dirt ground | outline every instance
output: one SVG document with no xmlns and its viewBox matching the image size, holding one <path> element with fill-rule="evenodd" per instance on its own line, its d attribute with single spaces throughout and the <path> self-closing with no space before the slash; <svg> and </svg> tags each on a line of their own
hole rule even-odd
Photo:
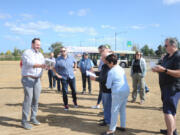
<svg viewBox="0 0 180 135">
<path fill-rule="evenodd" d="M 38 119 L 42 124 L 38 126 L 33 126 L 32 130 L 24 130 L 21 126 L 21 120 L 23 96 L 23 89 L 21 83 L 21 76 L 20 71 L 19 62 L 10 62 L 6 61 L 4 62 L 0 62 L 0 135 L 97 135 L 107 130 L 109 127 L 102 127 L 98 126 L 97 121 L 102 118 L 101 111 L 102 113 L 102 104 L 100 109 L 91 109 L 91 106 L 96 104 L 99 88 L 97 82 L 92 82 L 92 95 L 84 95 L 80 94 L 82 87 L 80 74 L 79 70 L 76 74 L 77 93 L 79 108 L 73 108 L 72 100 L 71 95 L 67 95 L 69 96 L 70 111 L 64 111 L 62 97 L 61 93 L 57 93 L 56 90 L 48 90 L 48 82 L 47 71 L 44 72 L 42 79 L 42 92 L 40 98 L 38 115 Z M 159 129 L 165 128 L 162 111 L 161 108 L 162 104 L 160 98 L 160 91 L 158 83 L 158 77 L 156 73 L 152 73 L 149 68 L 146 78 L 146 82 L 151 92 L 146 95 L 146 101 L 143 105 L 139 105 L 139 97 L 136 103 L 132 103 L 128 102 L 127 107 L 127 132 L 116 131 L 116 135 L 159 135 Z M 177 128 L 179 128 L 178 132 L 180 133 L 180 103 L 179 105 L 177 115 Z M 130 77 L 129 68 L 125 69 L 128 80 L 129 85 L 132 92 L 132 82 Z M 131 99 L 131 93 L 128 100 L 129 102 Z M 120 122 L 118 120 L 118 127 Z"/>
</svg>

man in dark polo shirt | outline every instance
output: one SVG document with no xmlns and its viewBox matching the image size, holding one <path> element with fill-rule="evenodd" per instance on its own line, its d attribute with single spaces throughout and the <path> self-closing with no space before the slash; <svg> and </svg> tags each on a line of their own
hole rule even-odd
<svg viewBox="0 0 180 135">
<path fill-rule="evenodd" d="M 165 121 L 167 126 L 167 130 L 161 130 L 161 134 L 162 133 L 169 135 L 177 135 L 176 124 L 176 113 L 178 102 L 180 98 L 180 51 L 178 51 L 178 42 L 176 38 L 167 38 L 165 41 L 165 47 L 168 54 L 163 58 L 161 65 L 159 65 L 153 68 L 152 70 L 159 73 L 159 82 L 162 96 L 161 96 L 163 104 L 163 110 Z"/>
<path fill-rule="evenodd" d="M 111 116 L 111 108 L 112 100 L 111 93 L 111 89 L 108 89 L 106 86 L 107 76 L 110 69 L 106 63 L 105 57 L 106 58 L 110 53 L 108 52 L 102 52 L 101 54 L 101 58 L 104 64 L 103 64 L 100 72 L 99 77 L 91 77 L 91 79 L 99 82 L 100 84 L 100 89 L 102 92 L 102 98 L 104 113 L 104 121 L 103 119 L 101 123 L 98 124 L 101 126 L 105 126 L 110 124 Z"/>
</svg>

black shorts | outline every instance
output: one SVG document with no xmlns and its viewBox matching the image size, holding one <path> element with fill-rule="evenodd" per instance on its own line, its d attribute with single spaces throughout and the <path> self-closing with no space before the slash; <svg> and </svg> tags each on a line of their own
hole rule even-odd
<svg viewBox="0 0 180 135">
<path fill-rule="evenodd" d="M 178 102 L 180 98 L 180 91 L 175 91 L 173 87 L 165 87 L 160 90 L 162 90 L 162 94 L 163 108 L 163 112 L 166 114 L 172 114 L 173 116 L 177 114 L 176 113 Z"/>
</svg>

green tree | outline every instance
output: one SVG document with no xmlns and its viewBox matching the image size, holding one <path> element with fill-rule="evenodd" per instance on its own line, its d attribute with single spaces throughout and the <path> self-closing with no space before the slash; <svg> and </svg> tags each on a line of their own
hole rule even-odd
<svg viewBox="0 0 180 135">
<path fill-rule="evenodd" d="M 149 54 L 149 50 L 150 50 L 148 46 L 149 45 L 145 45 L 142 49 L 141 47 L 141 52 L 142 52 L 144 56 L 148 56 Z"/>
<path fill-rule="evenodd" d="M 0 55 L 4 55 L 4 52 L 1 52 Z"/>
<path fill-rule="evenodd" d="M 16 58 L 16 56 L 20 56 L 22 53 L 22 51 L 20 49 L 14 48 L 13 54 Z"/>
<path fill-rule="evenodd" d="M 51 45 L 49 48 L 50 51 L 53 52 L 54 52 L 54 56 L 57 57 L 57 56 L 60 52 L 60 48 L 63 46 L 61 42 L 57 42 L 52 44 Z"/>
<path fill-rule="evenodd" d="M 178 48 L 180 51 L 180 42 L 178 42 Z"/>
<path fill-rule="evenodd" d="M 39 50 L 43 55 L 43 49 L 41 48 Z"/>
<path fill-rule="evenodd" d="M 154 50 L 153 49 L 149 49 L 149 54 L 150 56 L 154 56 L 155 54 Z"/>
<path fill-rule="evenodd" d="M 9 49 L 5 54 L 9 56 L 13 55 L 12 54 L 12 53 Z"/>
<path fill-rule="evenodd" d="M 131 50 L 134 51 L 138 51 L 139 50 L 138 46 L 134 45 L 133 45 Z"/>
<path fill-rule="evenodd" d="M 161 56 L 162 54 L 166 53 L 165 47 L 164 47 L 161 45 L 160 44 L 155 52 L 157 56 Z"/>
</svg>

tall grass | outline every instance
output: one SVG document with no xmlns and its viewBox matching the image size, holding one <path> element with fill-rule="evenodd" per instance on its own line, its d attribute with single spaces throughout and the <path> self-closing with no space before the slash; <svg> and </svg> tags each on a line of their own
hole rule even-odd
<svg viewBox="0 0 180 135">
<path fill-rule="evenodd" d="M 1 55 L 0 57 L 0 61 L 19 61 L 21 58 L 21 56 L 17 56 L 7 55 Z"/>
</svg>

